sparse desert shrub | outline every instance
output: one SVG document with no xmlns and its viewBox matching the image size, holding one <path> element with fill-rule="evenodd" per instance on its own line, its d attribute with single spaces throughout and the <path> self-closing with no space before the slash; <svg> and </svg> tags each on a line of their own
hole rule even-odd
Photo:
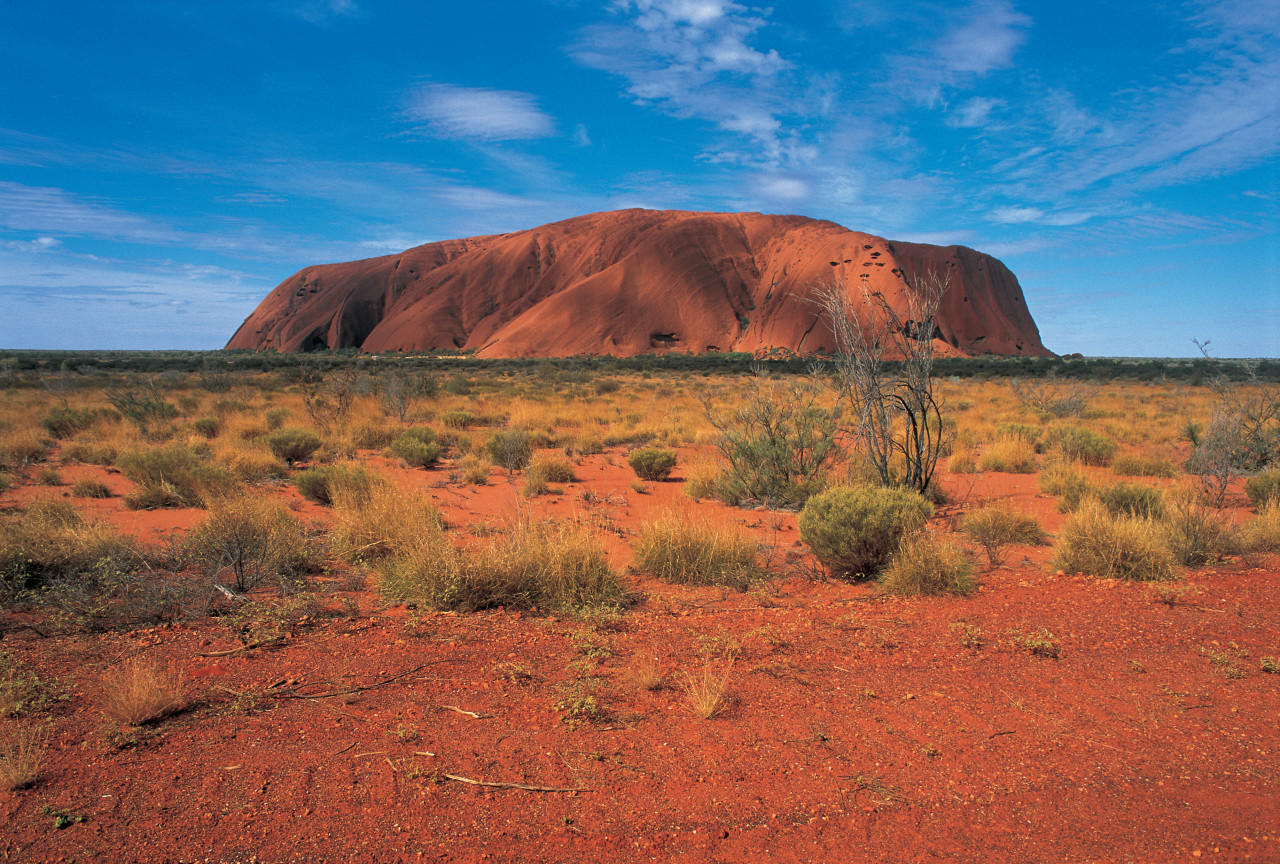
<svg viewBox="0 0 1280 864">
<path fill-rule="evenodd" d="M 475 424 L 476 420 L 476 415 L 468 410 L 463 409 L 444 412 L 440 416 L 440 420 L 447 428 L 459 430 L 464 430 Z"/>
<path fill-rule="evenodd" d="M 748 387 L 730 411 L 718 410 L 706 396 L 702 400 L 706 417 L 720 434 L 715 444 L 725 462 L 722 476 L 715 484 L 716 498 L 731 504 L 757 500 L 772 508 L 801 506 L 810 496 L 825 487 L 831 469 L 842 451 L 836 442 L 840 413 L 819 403 L 825 389 L 819 379 L 775 382 L 759 374 L 748 380 Z"/>
<path fill-rule="evenodd" d="M 705 518 L 698 518 L 686 511 L 672 510 L 641 527 L 640 536 L 634 548 L 634 566 L 639 570 L 676 584 L 709 585 L 724 585 L 744 590 L 765 575 L 759 563 L 760 544 L 738 525 L 716 524 Z"/>
<path fill-rule="evenodd" d="M 63 485 L 63 479 L 61 475 L 55 468 L 49 467 L 39 469 L 34 478 L 35 485 L 48 486 L 56 486 Z"/>
<path fill-rule="evenodd" d="M 495 432 L 485 444 L 485 451 L 492 461 L 509 472 L 522 469 L 529 464 L 533 451 L 533 443 L 528 432 L 522 429 L 512 429 Z"/>
<path fill-rule="evenodd" d="M 404 431 L 390 445 L 390 451 L 412 467 L 430 468 L 437 463 L 442 453 L 443 448 L 434 431 L 429 427 L 414 427 Z"/>
<path fill-rule="evenodd" d="M 438 534 L 443 524 L 439 509 L 423 491 L 412 487 L 402 486 L 377 478 L 358 479 L 355 475 L 347 475 L 346 482 L 335 482 L 331 488 L 336 519 L 331 537 L 336 553 L 348 561 L 374 560 L 401 553 L 413 546 L 420 534 Z"/>
<path fill-rule="evenodd" d="M 1049 435 L 1050 440 L 1067 459 L 1093 466 L 1105 466 L 1109 464 L 1117 448 L 1117 443 L 1111 438 L 1076 425 L 1064 425 L 1053 428 Z"/>
<path fill-rule="evenodd" d="M 468 454 L 458 463 L 463 482 L 472 485 L 486 485 L 493 469 L 493 464 L 472 454 Z"/>
<path fill-rule="evenodd" d="M 1087 502 L 1064 522 L 1060 530 L 1055 566 L 1069 573 L 1084 573 L 1100 577 L 1146 581 L 1168 580 L 1175 577 L 1172 553 L 1165 544 L 1159 525 L 1151 520 L 1111 514 L 1097 502 Z"/>
<path fill-rule="evenodd" d="M 1244 545 L 1248 551 L 1256 553 L 1269 553 L 1280 552 L 1280 501 L 1271 501 L 1263 506 L 1255 517 L 1249 520 L 1244 527 Z"/>
<path fill-rule="evenodd" d="M 1039 545 L 1046 542 L 1046 536 L 1037 518 L 1032 514 L 1022 512 L 1007 504 L 995 504 L 964 514 L 960 523 L 960 530 L 974 542 L 982 547 L 991 566 L 999 566 L 1004 560 L 1006 546 L 1012 544 Z"/>
<path fill-rule="evenodd" d="M 118 457 L 118 451 L 110 445 L 99 445 L 80 442 L 70 442 L 63 447 L 60 455 L 61 461 L 105 466 L 114 464 Z"/>
<path fill-rule="evenodd" d="M 599 435 L 592 433 L 579 435 L 570 446 L 573 453 L 581 456 L 601 454 L 604 450 L 604 445 Z"/>
<path fill-rule="evenodd" d="M 7 791 L 15 791 L 33 785 L 39 777 L 39 772 L 43 759 L 44 739 L 39 730 L 23 726 L 7 724 L 0 736 L 0 789 Z"/>
<path fill-rule="evenodd" d="M 1121 482 L 1095 490 L 1094 494 L 1107 510 L 1116 515 L 1125 515 L 1148 518 L 1159 518 L 1164 512 L 1164 497 L 1161 490 L 1145 485 Z"/>
<path fill-rule="evenodd" d="M 1177 470 L 1173 464 L 1162 458 L 1155 456 L 1132 454 L 1121 454 L 1114 457 L 1111 462 L 1110 469 L 1115 475 L 1171 478 L 1177 476 Z"/>
<path fill-rule="evenodd" d="M 659 448 L 639 448 L 628 454 L 627 459 L 628 464 L 640 479 L 652 482 L 658 482 L 667 479 L 676 465 L 677 457 L 675 452 Z"/>
<path fill-rule="evenodd" d="M 265 441 L 268 447 L 274 455 L 291 467 L 311 457 L 321 446 L 321 439 L 310 431 L 299 428 L 283 428 L 267 434 Z"/>
<path fill-rule="evenodd" d="M 571 610 L 586 607 L 621 604 L 626 598 L 625 589 L 608 562 L 607 554 L 599 539 L 584 524 L 518 524 L 488 543 L 459 550 L 440 532 L 424 532 L 408 552 L 387 560 L 379 567 L 383 593 L 398 599 L 418 599 L 440 608 L 470 610 L 498 606 Z"/>
<path fill-rule="evenodd" d="M 839 487 L 809 498 L 799 517 L 800 538 L 808 544 L 821 564 L 836 578 L 851 579 L 874 575 L 897 549 L 903 537 L 922 528 L 933 512 L 932 505 L 918 494 L 904 489 L 877 487 Z"/>
<path fill-rule="evenodd" d="M 1280 469 L 1272 469 L 1249 478 L 1245 484 L 1245 492 L 1253 506 L 1261 511 L 1268 503 L 1280 501 Z"/>
<path fill-rule="evenodd" d="M 293 479 L 293 483 L 304 497 L 324 506 L 333 505 L 335 494 L 335 488 L 348 487 L 358 492 L 367 490 L 371 482 L 370 476 L 360 465 L 321 465 L 299 472 Z"/>
<path fill-rule="evenodd" d="M 1092 488 L 1086 476 L 1081 472 L 1066 465 L 1054 465 L 1042 472 L 1038 481 L 1040 489 L 1047 494 L 1059 496 L 1057 507 L 1058 511 L 1064 513 L 1074 512 Z"/>
<path fill-rule="evenodd" d="M 85 521 L 64 499 L 49 497 L 36 499 L 24 514 L 0 514 L 0 596 L 58 579 L 74 580 L 99 568 L 108 568 L 115 562 L 137 562 L 134 543 L 109 526 Z"/>
<path fill-rule="evenodd" d="M 973 567 L 961 547 L 945 536 L 929 532 L 919 532 L 903 539 L 881 576 L 881 584 L 888 593 L 903 595 L 933 595 L 950 594 L 965 595 L 971 593 L 977 585 L 972 575 Z"/>
<path fill-rule="evenodd" d="M 71 486 L 70 493 L 73 497 L 96 499 L 103 499 L 111 497 L 112 493 L 109 487 L 101 481 L 87 479 L 78 481 Z"/>
<path fill-rule="evenodd" d="M 102 676 L 101 687 L 102 710 L 109 718 L 135 726 L 159 719 L 182 710 L 186 705 L 184 680 L 180 674 L 167 669 L 150 659 L 134 657 L 109 670 Z"/>
<path fill-rule="evenodd" d="M 85 409 L 75 409 L 67 407 L 56 406 L 42 419 L 41 424 L 50 435 L 58 439 L 65 439 L 92 426 L 97 420 L 104 416 L 116 416 L 109 411 Z"/>
<path fill-rule="evenodd" d="M 980 470 L 1024 474 L 1033 473 L 1035 469 L 1035 450 L 1033 444 L 1020 436 L 1015 435 L 999 438 L 987 447 L 979 463 Z"/>
<path fill-rule="evenodd" d="M 316 567 L 316 556 L 302 527 L 280 503 L 264 498 L 244 496 L 234 499 L 222 499 L 211 503 L 208 516 L 186 535 L 185 544 L 195 559 L 214 575 L 227 572 L 232 576 L 234 590 L 242 592 L 252 589 L 270 576 L 284 594 L 293 590 L 300 575 Z"/>
<path fill-rule="evenodd" d="M 123 453 L 116 462 L 122 473 L 140 487 L 137 491 L 126 496 L 125 503 L 132 509 L 152 509 L 156 507 L 179 506 L 198 507 L 203 503 L 194 473 L 201 460 L 194 450 L 182 444 L 171 444 L 161 447 L 145 447 Z"/>
<path fill-rule="evenodd" d="M 205 417 L 193 421 L 192 426 L 193 431 L 207 439 L 211 440 L 217 437 L 222 427 L 222 421 L 217 417 Z"/>
<path fill-rule="evenodd" d="M 1237 529 L 1219 514 L 1205 504 L 1201 496 L 1189 490 L 1171 496 L 1165 509 L 1163 526 L 1169 546 L 1176 561 L 1182 565 L 1200 567 L 1220 556 L 1237 553 L 1241 547 L 1241 538 Z"/>
</svg>

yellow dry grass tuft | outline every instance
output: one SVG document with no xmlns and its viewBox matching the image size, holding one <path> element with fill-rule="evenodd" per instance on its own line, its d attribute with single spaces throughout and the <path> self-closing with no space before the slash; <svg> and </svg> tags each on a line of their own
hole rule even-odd
<svg viewBox="0 0 1280 864">
<path fill-rule="evenodd" d="M 183 676 L 159 665 L 156 661 L 136 656 L 105 673 L 102 679 L 102 709 L 108 717 L 132 725 L 140 725 L 178 712 L 186 706 Z"/>
</svg>

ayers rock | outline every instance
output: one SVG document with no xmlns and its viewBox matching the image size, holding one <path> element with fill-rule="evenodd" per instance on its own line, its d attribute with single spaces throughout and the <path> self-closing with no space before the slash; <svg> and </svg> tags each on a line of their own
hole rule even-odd
<svg viewBox="0 0 1280 864">
<path fill-rule="evenodd" d="M 841 281 L 855 292 L 864 280 L 900 308 L 910 278 L 930 271 L 950 278 L 938 323 L 940 352 L 1048 356 L 1015 276 L 997 259 L 964 247 L 895 242 L 807 217 L 630 209 L 586 215 L 520 232 L 429 243 L 395 255 L 305 268 L 271 291 L 230 340 L 227 348 L 306 351 L 355 347 L 367 352 L 468 348 L 483 357 L 626 355 L 668 351 L 765 351 L 775 347 L 803 354 L 830 350 L 835 343 L 824 317 L 811 299 L 814 287 Z"/>
</svg>

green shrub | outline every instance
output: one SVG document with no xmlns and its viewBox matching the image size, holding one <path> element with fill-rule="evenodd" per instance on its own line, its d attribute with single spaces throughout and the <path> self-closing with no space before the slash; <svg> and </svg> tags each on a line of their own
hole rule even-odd
<svg viewBox="0 0 1280 864">
<path fill-rule="evenodd" d="M 1038 520 L 1033 514 L 1021 512 L 1006 504 L 995 504 L 964 514 L 960 522 L 960 530 L 974 542 L 983 548 L 991 565 L 998 566 L 1004 560 L 1004 547 L 1011 544 L 1038 545 L 1046 543 L 1046 536 Z"/>
<path fill-rule="evenodd" d="M 1177 476 L 1177 470 L 1173 464 L 1161 457 L 1132 454 L 1121 454 L 1114 457 L 1111 462 L 1110 469 L 1113 474 L 1125 476 L 1137 476 L 1171 478 Z"/>
<path fill-rule="evenodd" d="M 509 471 L 519 470 L 528 465 L 533 453 L 533 443 L 527 431 L 519 428 L 495 432 L 485 444 L 485 450 L 491 460 L 497 465 Z"/>
<path fill-rule="evenodd" d="M 99 418 L 105 416 L 116 416 L 108 410 L 75 409 L 55 406 L 41 422 L 46 431 L 55 438 L 64 439 L 88 428 Z"/>
<path fill-rule="evenodd" d="M 1069 573 L 1084 573 L 1100 577 L 1146 581 L 1174 579 L 1173 558 L 1159 525 L 1151 520 L 1110 514 L 1102 505 L 1095 502 L 1087 502 L 1075 513 L 1066 519 L 1061 528 L 1054 566 Z"/>
<path fill-rule="evenodd" d="M 192 426 L 193 431 L 207 439 L 213 439 L 217 437 L 222 427 L 222 421 L 216 417 L 205 417 L 193 421 Z"/>
<path fill-rule="evenodd" d="M 241 496 L 234 499 L 219 500 L 210 505 L 208 516 L 186 535 L 185 544 L 193 556 L 215 577 L 227 572 L 232 578 L 232 587 L 238 591 L 247 591 L 271 577 L 283 593 L 293 590 L 300 576 L 318 565 L 317 557 L 301 526 L 280 503 L 263 498 Z"/>
<path fill-rule="evenodd" d="M 1091 491 L 1092 487 L 1084 474 L 1070 467 L 1063 465 L 1055 465 L 1042 472 L 1038 481 L 1040 489 L 1047 494 L 1059 496 L 1058 511 L 1064 513 L 1074 512 L 1080 505 L 1085 496 Z"/>
<path fill-rule="evenodd" d="M 308 430 L 297 428 L 285 428 L 269 433 L 265 440 L 268 447 L 274 455 L 291 467 L 313 455 L 322 446 L 320 438 Z"/>
<path fill-rule="evenodd" d="M 124 453 L 117 460 L 116 465 L 126 477 L 138 485 L 139 489 L 125 496 L 125 504 L 132 509 L 152 509 L 177 506 L 198 507 L 203 503 L 194 471 L 201 461 L 195 451 L 182 444 L 171 444 L 163 447 L 146 447 Z"/>
<path fill-rule="evenodd" d="M 1271 502 L 1280 501 L 1280 469 L 1271 469 L 1248 479 L 1245 484 L 1245 491 L 1252 505 L 1260 510 Z"/>
<path fill-rule="evenodd" d="M 655 482 L 667 479 L 676 465 L 677 457 L 675 452 L 659 448 L 639 448 L 628 454 L 627 459 L 628 464 L 640 479 Z"/>
<path fill-rule="evenodd" d="M 138 560 L 133 542 L 109 526 L 89 522 L 79 516 L 69 502 L 57 497 L 36 498 L 23 514 L 0 513 L 0 596 L 56 579 L 77 580 L 96 571 L 121 566 L 131 570 Z"/>
<path fill-rule="evenodd" d="M 920 532 L 903 539 L 898 549 L 892 556 L 881 577 L 881 585 L 890 593 L 901 595 L 935 595 L 948 594 L 967 595 L 975 589 L 976 583 L 972 575 L 973 567 L 960 546 L 945 536 L 927 532 Z"/>
<path fill-rule="evenodd" d="M 324 506 L 332 506 L 336 490 L 340 488 L 350 488 L 357 491 L 368 489 L 371 479 L 365 470 L 357 465 L 321 465 L 299 472 L 293 479 L 293 483 L 304 497 Z"/>
<path fill-rule="evenodd" d="M 744 590 L 765 575 L 759 563 L 760 543 L 739 527 L 725 524 L 719 525 L 705 519 L 698 519 L 685 512 L 670 511 L 657 519 L 642 526 L 634 551 L 636 569 L 672 583 L 690 585 L 724 585 Z"/>
<path fill-rule="evenodd" d="M 1157 518 L 1161 516 L 1164 508 L 1163 493 L 1158 489 L 1143 485 L 1120 482 L 1094 491 L 1097 498 L 1110 513 L 1117 515 L 1125 515 L 1148 518 Z"/>
<path fill-rule="evenodd" d="M 921 529 L 933 512 L 932 505 L 918 494 L 903 489 L 876 487 L 840 487 L 815 495 L 808 500 L 799 517 L 800 538 L 808 544 L 821 564 L 834 576 L 847 579 L 873 576 L 897 549 L 903 537 Z"/>
<path fill-rule="evenodd" d="M 440 421 L 448 428 L 453 429 L 464 430 L 468 428 L 476 422 L 476 417 L 474 413 L 468 410 L 463 409 L 461 410 L 447 411 L 440 415 Z"/>
<path fill-rule="evenodd" d="M 1074 425 L 1062 425 L 1051 430 L 1050 439 L 1066 458 L 1092 466 L 1107 466 L 1113 458 L 1118 444 L 1108 437 Z"/>
<path fill-rule="evenodd" d="M 291 417 L 291 411 L 281 408 L 275 408 L 267 411 L 264 416 L 266 424 L 268 430 L 274 431 L 282 428 L 285 421 Z"/>
<path fill-rule="evenodd" d="M 471 381 L 466 376 L 461 373 L 455 373 L 446 380 L 443 389 L 447 392 L 454 395 L 463 396 L 471 395 L 472 391 Z"/>
<path fill-rule="evenodd" d="M 391 443 L 390 448 L 391 452 L 412 467 L 430 468 L 438 462 L 443 450 L 434 430 L 428 427 L 413 427 L 406 430 Z"/>
</svg>

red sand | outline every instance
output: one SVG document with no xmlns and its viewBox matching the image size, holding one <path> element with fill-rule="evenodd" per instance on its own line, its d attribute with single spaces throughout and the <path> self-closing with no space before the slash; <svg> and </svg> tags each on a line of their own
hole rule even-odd
<svg viewBox="0 0 1280 864">
<path fill-rule="evenodd" d="M 741 521 L 773 547 L 774 581 L 751 593 L 674 587 L 632 575 L 645 600 L 624 616 L 596 623 L 507 609 L 463 615 L 381 608 L 375 593 L 356 592 L 360 616 L 323 619 L 295 629 L 283 648 L 209 656 L 239 647 L 236 631 L 215 619 L 136 632 L 45 639 L 8 627 L 2 649 L 67 692 L 42 719 L 50 747 L 36 787 L 0 796 L 0 855 L 11 861 L 263 862 L 530 861 L 862 861 L 1101 862 L 1280 861 L 1280 677 L 1259 672 L 1258 657 L 1280 654 L 1277 571 L 1228 562 L 1187 573 L 1199 593 L 1172 607 L 1155 601 L 1149 586 L 1052 573 L 1049 548 L 1017 547 L 1004 568 L 983 568 L 980 591 L 968 598 L 895 599 L 877 596 L 872 586 L 813 580 L 791 515 L 686 503 L 679 483 L 650 484 L 648 495 L 633 492 L 619 454 L 585 459 L 579 483 L 530 503 L 496 473 L 491 487 L 432 489 L 456 530 L 530 506 L 538 513 L 584 512 L 608 530 L 620 566 L 639 523 L 670 502 Z M 99 676 L 112 664 L 137 652 L 162 659 L 187 672 L 190 710 L 132 731 L 105 720 L 98 705 Z M 988 474 L 943 479 L 956 498 L 1011 497 L 1055 531 L 1061 519 L 1030 476 Z M 689 675 L 727 667 L 729 704 L 711 720 L 695 719 L 683 691 Z M 143 537 L 193 524 L 195 510 L 126 515 L 113 498 L 93 510 Z M 635 667 L 654 654 L 670 672 L 669 685 L 652 693 L 633 684 Z M 1014 640 L 1045 628 L 1060 646 L 1058 660 L 1032 655 Z M 564 719 L 573 701 L 594 694 L 601 716 L 575 724 Z M 1242 678 L 1223 677 L 1206 652 L 1237 652 Z M 579 791 L 536 791 L 471 785 L 447 776 Z M 430 488 L 444 481 L 444 471 L 398 471 Z M 980 646 L 963 645 L 963 625 L 980 629 Z M 24 486 L 2 497 L 9 505 L 30 495 Z M 304 518 L 324 512 L 298 503 Z"/>
</svg>

